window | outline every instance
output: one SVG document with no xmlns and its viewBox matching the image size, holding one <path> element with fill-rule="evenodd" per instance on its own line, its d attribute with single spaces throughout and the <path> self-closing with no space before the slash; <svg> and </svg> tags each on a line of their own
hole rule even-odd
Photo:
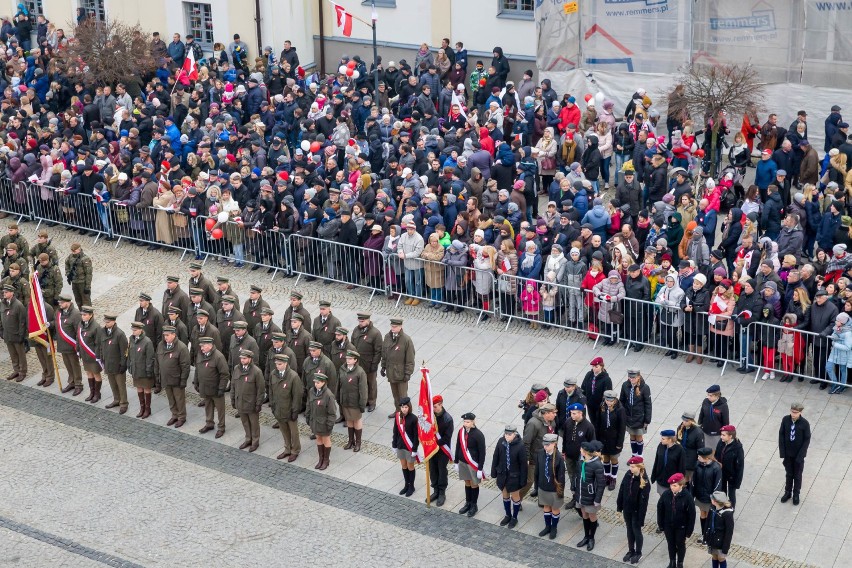
<svg viewBox="0 0 852 568">
<path fill-rule="evenodd" d="M 830 62 L 852 62 L 852 41 L 847 34 L 844 23 L 837 17 L 827 18 L 825 13 L 819 11 L 815 4 L 807 3 L 807 16 L 808 28 L 805 37 L 805 59 Z"/>
<path fill-rule="evenodd" d="M 42 0 L 25 0 L 23 3 L 29 14 L 30 18 L 34 18 L 40 15 L 44 14 L 42 3 Z"/>
<path fill-rule="evenodd" d="M 213 35 L 212 12 L 211 4 L 193 2 L 184 2 L 185 11 L 186 33 L 194 35 L 194 41 L 198 43 L 205 51 L 211 51 L 214 43 Z"/>
<path fill-rule="evenodd" d="M 106 16 L 104 4 L 104 0 L 78 0 L 78 7 L 84 9 L 88 18 L 100 21 L 106 21 Z"/>
<path fill-rule="evenodd" d="M 535 0 L 498 0 L 498 16 L 504 17 L 526 19 L 533 19 L 534 13 L 534 8 Z"/>
<path fill-rule="evenodd" d="M 370 6 L 374 3 L 376 7 L 389 8 L 396 8 L 396 0 L 362 0 L 362 5 L 366 6 Z"/>
</svg>

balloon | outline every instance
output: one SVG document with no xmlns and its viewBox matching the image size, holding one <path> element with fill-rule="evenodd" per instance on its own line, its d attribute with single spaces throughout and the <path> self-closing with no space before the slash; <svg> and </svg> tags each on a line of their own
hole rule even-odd
<svg viewBox="0 0 852 568">
<path fill-rule="evenodd" d="M 353 69 L 357 66 L 357 62 L 353 60 L 350 60 L 346 65 L 349 69 Z"/>
<path fill-rule="evenodd" d="M 340 74 L 345 74 L 347 69 L 348 69 L 346 65 L 341 65 L 338 70 Z"/>
<path fill-rule="evenodd" d="M 695 156 L 699 158 L 704 158 L 705 154 L 705 151 L 701 148 L 700 148 L 695 151 Z"/>
<path fill-rule="evenodd" d="M 353 70 L 352 73 L 352 77 L 353 79 L 357 79 L 361 76 L 360 75 L 359 71 L 355 70 Z"/>
<path fill-rule="evenodd" d="M 605 99 L 605 95 L 601 92 L 599 92 L 595 94 L 594 99 L 596 103 L 596 107 L 601 108 Z"/>
<path fill-rule="evenodd" d="M 211 232 L 211 236 L 213 240 L 218 240 L 222 238 L 223 236 L 223 232 L 220 228 L 216 228 Z"/>
<path fill-rule="evenodd" d="M 593 97 L 593 95 L 589 94 L 587 94 L 584 96 L 584 100 L 587 104 Z"/>
<path fill-rule="evenodd" d="M 486 82 L 486 79 L 484 78 L 480 78 L 479 83 L 479 85 L 480 87 L 485 86 Z"/>
<path fill-rule="evenodd" d="M 205 222 L 205 229 L 208 231 L 212 231 L 215 226 L 216 222 L 216 220 L 212 218 L 207 218 Z"/>
<path fill-rule="evenodd" d="M 345 73 L 348 77 L 352 77 L 355 72 L 353 69 L 350 68 L 346 70 Z"/>
<path fill-rule="evenodd" d="M 228 221 L 229 217 L 229 216 L 228 212 L 224 211 L 221 212 L 217 214 L 217 221 L 220 223 L 224 223 Z"/>
<path fill-rule="evenodd" d="M 315 141 L 316 142 L 311 143 L 310 148 L 311 153 L 317 153 L 321 149 L 321 145 L 320 143 Z"/>
<path fill-rule="evenodd" d="M 306 152 L 310 150 L 310 146 L 311 146 L 310 142 L 307 140 L 303 140 L 300 145 L 301 149 Z"/>
</svg>

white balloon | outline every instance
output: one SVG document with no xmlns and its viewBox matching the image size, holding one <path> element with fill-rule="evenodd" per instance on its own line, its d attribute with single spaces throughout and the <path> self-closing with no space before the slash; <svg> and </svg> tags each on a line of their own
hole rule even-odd
<svg viewBox="0 0 852 568">
<path fill-rule="evenodd" d="M 605 95 L 601 92 L 597 92 L 599 93 L 596 93 L 594 98 L 595 102 L 597 108 L 602 108 L 602 105 L 605 99 Z"/>
<path fill-rule="evenodd" d="M 228 221 L 229 216 L 229 212 L 223 211 L 217 214 L 217 221 L 220 223 L 224 223 Z"/>
<path fill-rule="evenodd" d="M 358 79 L 360 75 L 359 71 L 355 70 L 353 70 L 352 79 Z"/>
<path fill-rule="evenodd" d="M 307 140 L 303 140 L 300 145 L 301 149 L 307 153 L 310 149 L 310 142 Z"/>
<path fill-rule="evenodd" d="M 346 65 L 341 65 L 338 70 L 340 74 L 345 74 L 347 69 Z"/>
</svg>

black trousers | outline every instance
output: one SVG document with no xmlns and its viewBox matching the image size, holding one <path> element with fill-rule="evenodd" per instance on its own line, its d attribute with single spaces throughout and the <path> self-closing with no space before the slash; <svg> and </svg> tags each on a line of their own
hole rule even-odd
<svg viewBox="0 0 852 568">
<path fill-rule="evenodd" d="M 644 540 L 642 532 L 642 521 L 639 515 L 635 513 L 630 513 L 624 510 L 623 515 L 625 522 L 627 533 L 628 544 L 629 550 L 641 554 Z"/>
<path fill-rule="evenodd" d="M 795 495 L 799 495 L 801 491 L 804 462 L 797 462 L 796 458 L 786 457 L 783 461 L 786 476 L 785 485 L 785 492 Z"/>
<path fill-rule="evenodd" d="M 431 479 L 431 485 L 434 489 L 443 491 L 448 487 L 448 468 L 449 458 L 440 450 L 428 461 Z"/>
<path fill-rule="evenodd" d="M 685 557 L 686 547 L 685 541 L 686 537 L 685 530 L 683 529 L 665 528 L 665 535 L 668 547 L 668 552 L 670 560 L 675 560 L 682 563 Z"/>
<path fill-rule="evenodd" d="M 726 493 L 731 503 L 731 507 L 735 509 L 736 503 L 736 492 L 737 490 L 732 481 L 728 480 L 723 477 L 721 483 L 720 490 Z"/>
</svg>

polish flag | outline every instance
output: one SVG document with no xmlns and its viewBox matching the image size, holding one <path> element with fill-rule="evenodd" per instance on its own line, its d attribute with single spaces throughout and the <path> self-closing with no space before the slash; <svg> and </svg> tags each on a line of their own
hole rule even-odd
<svg viewBox="0 0 852 568">
<path fill-rule="evenodd" d="M 190 81 L 194 81 L 198 79 L 198 65 L 194 57 L 193 49 L 188 49 L 184 60 L 182 68 L 178 73 L 178 80 L 182 82 L 184 85 L 188 85 Z"/>
<path fill-rule="evenodd" d="M 350 37 L 352 33 L 353 18 L 351 13 L 347 12 L 344 7 L 334 4 L 335 14 L 335 25 L 339 33 L 346 37 Z"/>
</svg>

